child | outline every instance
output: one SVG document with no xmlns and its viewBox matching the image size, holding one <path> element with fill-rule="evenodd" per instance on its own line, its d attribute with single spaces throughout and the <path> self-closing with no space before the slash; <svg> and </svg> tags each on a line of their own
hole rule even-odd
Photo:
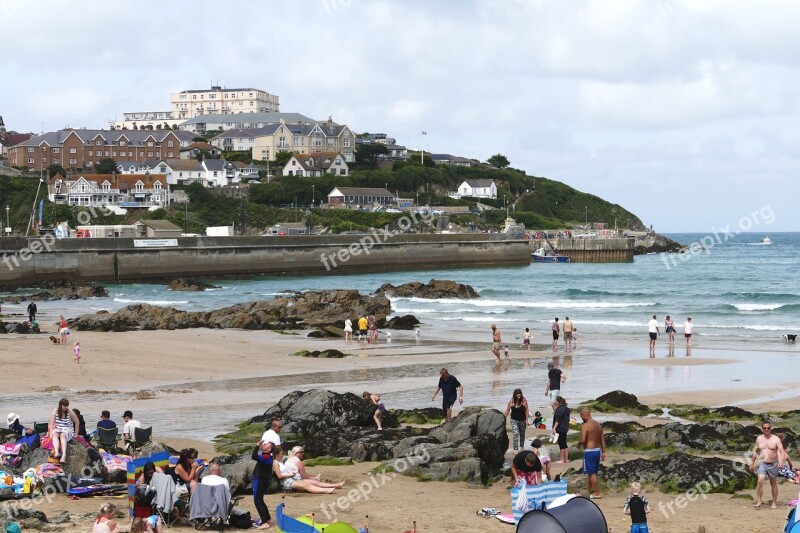
<svg viewBox="0 0 800 533">
<path fill-rule="evenodd" d="M 539 458 L 543 468 L 544 480 L 548 481 L 551 479 L 550 474 L 550 463 L 551 461 L 548 450 L 542 446 L 542 443 L 540 439 L 534 439 L 531 444 L 534 452 Z"/>
<path fill-rule="evenodd" d="M 778 476 L 786 478 L 789 483 L 797 484 L 800 483 L 798 474 L 800 471 L 795 470 L 787 452 L 785 455 L 785 461 L 784 465 L 780 468 L 778 472 Z M 782 443 L 785 438 L 785 433 L 776 433 Z"/>
<path fill-rule="evenodd" d="M 630 482 L 630 490 L 631 494 L 626 500 L 624 504 L 624 513 L 631 516 L 632 524 L 631 529 L 631 533 L 648 533 L 646 514 L 651 511 L 648 501 L 645 497 L 640 495 L 641 489 L 640 483 L 636 482 Z"/>
<path fill-rule="evenodd" d="M 530 349 L 531 335 L 529 329 L 530 328 L 525 328 L 525 331 L 523 332 L 522 339 L 522 345 L 520 345 L 520 349 L 524 348 L 529 351 Z"/>
<path fill-rule="evenodd" d="M 537 429 L 546 429 L 545 423 L 546 419 L 542 415 L 540 411 L 535 411 L 533 419 L 531 423 L 530 421 L 530 425 Z"/>
<path fill-rule="evenodd" d="M 131 525 L 130 533 L 161 533 L 161 523 L 158 515 L 152 515 L 145 519 L 138 517 L 134 518 Z"/>
<path fill-rule="evenodd" d="M 572 339 L 574 345 L 577 345 L 578 335 L 577 328 L 573 327 Z"/>
<path fill-rule="evenodd" d="M 382 427 L 381 420 L 382 413 L 386 411 L 386 409 L 383 403 L 381 403 L 379 395 L 371 394 L 369 392 L 365 391 L 362 396 L 365 400 L 370 401 L 376 408 L 373 418 L 376 422 L 378 431 L 382 431 Z"/>
<path fill-rule="evenodd" d="M 78 341 L 74 341 L 73 347 L 74 359 L 75 363 L 79 364 L 80 362 L 81 355 L 80 354 L 80 346 Z"/>
</svg>

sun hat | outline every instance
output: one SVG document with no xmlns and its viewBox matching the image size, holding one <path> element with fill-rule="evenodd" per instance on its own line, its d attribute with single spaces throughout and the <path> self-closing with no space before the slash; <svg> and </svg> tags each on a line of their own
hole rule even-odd
<svg viewBox="0 0 800 533">
<path fill-rule="evenodd" d="M 10 425 L 14 423 L 19 417 L 18 415 L 12 412 L 7 415 L 7 421 L 8 425 Z"/>
</svg>

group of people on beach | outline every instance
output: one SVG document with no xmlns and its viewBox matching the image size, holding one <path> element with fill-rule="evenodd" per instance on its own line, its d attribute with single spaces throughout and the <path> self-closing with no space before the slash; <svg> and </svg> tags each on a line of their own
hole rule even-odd
<svg viewBox="0 0 800 533">
<path fill-rule="evenodd" d="M 648 323 L 648 331 L 650 342 L 650 354 L 654 355 L 656 342 L 661 332 L 657 319 L 657 315 L 654 314 Z M 691 317 L 687 317 L 683 325 L 683 330 L 687 348 L 692 347 L 692 337 L 694 325 Z M 664 324 L 664 330 L 668 337 L 670 345 L 673 345 L 675 341 L 674 337 L 676 332 L 676 327 L 672 318 L 667 314 Z"/>
<path fill-rule="evenodd" d="M 378 341 L 379 332 L 376 318 L 374 314 L 362 315 L 357 320 L 357 332 L 353 331 L 353 322 L 349 317 L 345 320 L 344 325 L 345 340 L 349 342 L 353 339 L 354 332 L 356 335 L 356 341 L 361 342 L 374 343 Z"/>
</svg>

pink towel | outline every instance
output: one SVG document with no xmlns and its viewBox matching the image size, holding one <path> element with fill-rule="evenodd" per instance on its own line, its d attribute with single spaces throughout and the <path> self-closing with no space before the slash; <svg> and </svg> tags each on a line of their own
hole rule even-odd
<svg viewBox="0 0 800 533">
<path fill-rule="evenodd" d="M 11 455 L 19 455 L 22 445 L 21 443 L 19 444 L 7 442 L 0 445 L 0 454 Z"/>
</svg>

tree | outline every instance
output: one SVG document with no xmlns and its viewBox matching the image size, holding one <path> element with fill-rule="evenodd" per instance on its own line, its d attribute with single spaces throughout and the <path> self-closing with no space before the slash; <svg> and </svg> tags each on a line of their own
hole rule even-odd
<svg viewBox="0 0 800 533">
<path fill-rule="evenodd" d="M 52 164 L 47 167 L 48 177 L 52 179 L 56 174 L 61 174 L 61 176 L 66 178 L 66 170 L 60 165 L 56 164 Z"/>
<path fill-rule="evenodd" d="M 275 166 L 282 169 L 288 162 L 292 157 L 294 153 L 290 151 L 279 151 L 275 156 Z"/>
<path fill-rule="evenodd" d="M 501 154 L 496 154 L 492 156 L 487 160 L 488 164 L 496 168 L 501 169 L 507 168 L 510 164 L 510 163 L 507 157 Z"/>
<path fill-rule="evenodd" d="M 388 153 L 388 149 L 385 144 L 377 143 L 367 143 L 359 145 L 355 152 L 355 158 L 356 162 L 369 165 L 373 168 L 376 168 L 379 157 Z"/>
<path fill-rule="evenodd" d="M 117 172 L 117 164 L 115 160 L 111 158 L 104 158 L 99 160 L 95 167 L 95 172 L 98 174 L 111 174 Z"/>
</svg>

